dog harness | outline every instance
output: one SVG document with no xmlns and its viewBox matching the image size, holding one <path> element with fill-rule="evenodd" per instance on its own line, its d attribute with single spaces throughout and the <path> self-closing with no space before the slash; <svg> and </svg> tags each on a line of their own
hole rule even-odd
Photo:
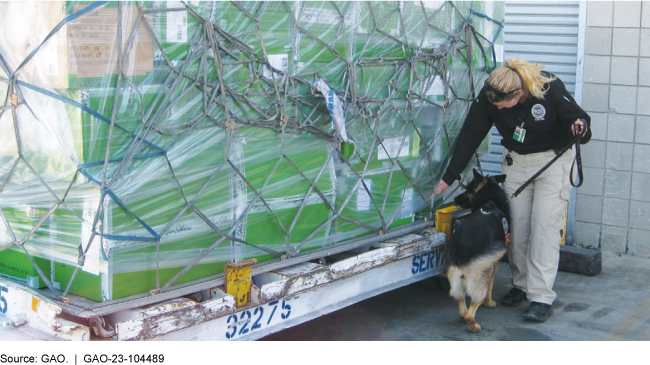
<svg viewBox="0 0 650 365">
<path fill-rule="evenodd" d="M 495 213 L 496 214 L 501 217 L 502 226 L 504 231 L 505 243 L 507 245 L 510 241 L 510 237 L 509 226 L 506 218 L 501 211 L 501 210 L 497 209 L 489 211 L 484 210 L 482 206 L 480 209 L 481 214 L 486 214 L 486 215 Z"/>
</svg>

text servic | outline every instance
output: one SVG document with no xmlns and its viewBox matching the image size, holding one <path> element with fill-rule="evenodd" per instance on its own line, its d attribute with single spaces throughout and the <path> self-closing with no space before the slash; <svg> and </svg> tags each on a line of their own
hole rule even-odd
<svg viewBox="0 0 650 365">
<path fill-rule="evenodd" d="M 414 275 L 418 274 L 440 267 L 442 264 L 443 257 L 442 252 L 442 248 L 435 248 L 437 249 L 413 256 L 412 263 L 411 271 Z"/>
</svg>

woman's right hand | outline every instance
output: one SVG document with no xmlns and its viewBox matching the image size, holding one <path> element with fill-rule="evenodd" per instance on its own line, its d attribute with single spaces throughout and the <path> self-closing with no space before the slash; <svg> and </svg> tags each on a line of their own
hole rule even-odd
<svg viewBox="0 0 650 365">
<path fill-rule="evenodd" d="M 441 180 L 434 190 L 434 192 L 432 196 L 430 196 L 430 199 L 433 199 L 433 197 L 440 194 L 446 190 L 449 186 L 449 185 L 442 180 Z"/>
<path fill-rule="evenodd" d="M 578 135 L 579 132 L 583 137 L 586 134 L 588 127 L 581 119 L 577 119 L 573 124 L 572 127 L 572 131 L 574 136 Z"/>
</svg>

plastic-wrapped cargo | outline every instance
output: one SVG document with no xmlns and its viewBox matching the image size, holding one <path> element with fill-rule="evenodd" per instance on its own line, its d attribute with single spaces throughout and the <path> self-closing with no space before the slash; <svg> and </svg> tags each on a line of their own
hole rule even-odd
<svg viewBox="0 0 650 365">
<path fill-rule="evenodd" d="M 503 60 L 502 34 L 503 2 L 132 2 L 0 2 L 0 91 L 6 98 L 0 113 L 0 274 L 35 288 L 48 287 L 54 297 L 77 295 L 97 301 L 107 301 L 170 288 L 186 282 L 222 275 L 226 263 L 257 257 L 258 261 L 298 255 L 302 252 L 403 225 L 442 206 L 441 198 L 429 200 L 433 187 L 442 175 L 468 107 L 488 73 Z"/>
</svg>

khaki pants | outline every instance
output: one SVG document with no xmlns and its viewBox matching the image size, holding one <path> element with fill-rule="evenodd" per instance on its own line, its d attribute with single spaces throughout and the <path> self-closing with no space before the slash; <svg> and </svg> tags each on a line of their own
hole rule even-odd
<svg viewBox="0 0 650 365">
<path fill-rule="evenodd" d="M 512 223 L 511 238 L 507 252 L 512 274 L 513 286 L 526 292 L 528 300 L 552 305 L 557 296 L 552 290 L 558 269 L 563 214 L 570 195 L 571 187 L 569 175 L 575 153 L 575 149 L 570 149 L 515 198 L 510 199 Z M 505 148 L 502 172 L 507 175 L 504 185 L 504 189 L 509 198 L 526 181 L 556 156 L 554 151 L 549 151 L 525 155 L 509 152 L 514 164 L 508 166 L 505 162 L 505 156 L 509 151 Z"/>
</svg>

